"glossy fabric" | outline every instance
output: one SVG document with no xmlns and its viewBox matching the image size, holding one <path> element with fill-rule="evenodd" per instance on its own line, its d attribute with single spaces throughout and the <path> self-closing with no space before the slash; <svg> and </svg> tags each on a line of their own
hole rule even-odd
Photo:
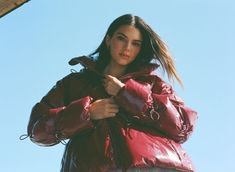
<svg viewBox="0 0 235 172">
<path fill-rule="evenodd" d="M 177 96 L 170 86 L 157 76 L 150 73 L 154 70 L 155 65 L 150 65 L 127 74 L 119 78 L 125 85 L 114 98 L 120 109 L 116 117 L 94 121 L 90 120 L 88 110 L 90 104 L 98 99 L 111 97 L 105 91 L 101 82 L 102 75 L 95 68 L 95 63 L 89 59 L 82 57 L 76 60 L 86 68 L 78 73 L 72 73 L 56 83 L 56 84 L 42 100 L 33 107 L 28 126 L 28 134 L 33 142 L 39 145 L 46 146 L 51 146 L 57 144 L 65 139 L 69 139 L 63 156 L 61 172 L 108 172 L 120 168 L 124 171 L 131 168 L 147 168 L 158 167 L 175 169 L 192 172 L 194 169 L 190 159 L 180 144 L 186 141 L 193 130 L 196 118 L 196 112 L 186 106 L 182 100 Z"/>
<path fill-rule="evenodd" d="M 148 169 L 144 168 L 138 168 L 130 169 L 126 172 L 180 172 L 180 171 L 172 169 L 166 168 L 160 168 L 157 167 L 153 168 L 146 168 Z M 118 170 L 113 170 L 110 172 L 122 172 L 122 170 L 120 169 Z"/>
</svg>

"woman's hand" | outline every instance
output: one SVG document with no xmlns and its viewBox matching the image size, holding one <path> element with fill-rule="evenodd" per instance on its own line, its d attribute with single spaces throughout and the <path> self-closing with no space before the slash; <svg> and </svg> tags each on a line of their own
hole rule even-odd
<svg viewBox="0 0 235 172">
<path fill-rule="evenodd" d="M 105 75 L 105 78 L 103 80 L 103 84 L 106 91 L 109 95 L 116 96 L 120 89 L 124 86 L 126 85 L 123 83 L 115 77 L 114 77 L 110 75 Z"/>
<path fill-rule="evenodd" d="M 105 99 L 101 99 L 97 100 L 91 104 L 91 105 L 89 109 L 90 114 L 90 118 L 94 120 L 102 119 L 116 116 L 116 114 L 119 110 L 118 106 L 117 106 L 112 98 L 109 98 Z"/>
</svg>

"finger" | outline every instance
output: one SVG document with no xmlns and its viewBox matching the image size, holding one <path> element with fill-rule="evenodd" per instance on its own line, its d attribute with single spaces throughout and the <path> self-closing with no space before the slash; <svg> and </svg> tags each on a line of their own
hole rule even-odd
<svg viewBox="0 0 235 172">
<path fill-rule="evenodd" d="M 105 75 L 105 78 L 108 80 L 112 78 L 112 76 L 110 75 Z"/>
<path fill-rule="evenodd" d="M 110 103 L 112 104 L 107 105 L 107 109 L 119 109 L 119 106 L 115 103 Z"/>
<path fill-rule="evenodd" d="M 109 112 L 111 113 L 108 113 L 106 117 L 115 117 L 116 115 L 116 113 Z"/>
<path fill-rule="evenodd" d="M 118 86 L 114 84 L 109 84 L 108 87 L 111 92 L 116 90 L 117 88 L 118 90 Z"/>
<path fill-rule="evenodd" d="M 115 104 L 111 104 L 107 107 L 110 109 L 119 109 L 119 106 Z"/>
<path fill-rule="evenodd" d="M 110 75 L 106 75 L 105 77 L 108 81 L 112 81 L 116 79 L 117 78 Z"/>
<path fill-rule="evenodd" d="M 104 99 L 106 104 L 109 105 L 109 104 L 113 104 L 114 103 L 112 99 L 111 98 L 107 98 L 105 99 Z"/>
<path fill-rule="evenodd" d="M 119 111 L 119 109 L 118 108 L 114 108 L 112 109 L 108 109 L 107 112 L 110 113 L 118 113 Z"/>
<path fill-rule="evenodd" d="M 111 97 L 107 99 L 108 101 L 108 103 L 112 104 L 116 104 L 114 99 L 115 98 Z"/>
<path fill-rule="evenodd" d="M 113 81 L 109 80 L 104 80 L 103 83 L 103 85 L 106 89 L 114 87 L 114 85 Z"/>
<path fill-rule="evenodd" d="M 109 109 L 108 113 L 115 113 L 115 114 L 119 112 L 119 109 L 117 108 L 113 109 Z"/>
</svg>

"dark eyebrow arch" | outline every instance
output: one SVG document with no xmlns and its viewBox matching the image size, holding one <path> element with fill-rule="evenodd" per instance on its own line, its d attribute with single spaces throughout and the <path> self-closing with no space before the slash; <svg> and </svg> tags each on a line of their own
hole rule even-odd
<svg viewBox="0 0 235 172">
<path fill-rule="evenodd" d="M 128 38 L 126 35 L 120 32 L 117 32 L 117 34 L 124 36 L 126 38 Z M 141 42 L 143 41 L 139 40 L 135 40 L 134 41 L 142 43 Z"/>
</svg>

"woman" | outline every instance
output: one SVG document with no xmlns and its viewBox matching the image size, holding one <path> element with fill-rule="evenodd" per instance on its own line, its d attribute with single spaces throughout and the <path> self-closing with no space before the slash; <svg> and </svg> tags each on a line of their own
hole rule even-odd
<svg viewBox="0 0 235 172">
<path fill-rule="evenodd" d="M 79 72 L 72 73 L 56 83 L 56 84 L 42 100 L 33 107 L 28 127 L 28 134 L 33 142 L 43 146 L 52 146 L 66 139 L 69 139 L 63 156 L 61 172 L 93 172 L 126 171 L 154 171 L 158 172 L 189 171 L 194 171 L 191 161 L 182 148 L 180 144 L 186 141 L 188 137 L 192 132 L 196 118 L 196 112 L 185 106 L 182 100 L 176 95 L 171 86 L 166 83 L 160 78 L 152 73 L 159 65 L 150 62 L 154 59 L 159 62 L 168 75 L 171 80 L 175 79 L 181 83 L 181 81 L 177 73 L 172 59 L 165 45 L 158 35 L 139 17 L 128 14 L 119 17 L 111 23 L 103 40 L 97 50 L 88 57 L 79 57 L 72 59 L 69 63 L 74 66 L 79 63 L 83 65 L 84 69 Z"/>
</svg>

